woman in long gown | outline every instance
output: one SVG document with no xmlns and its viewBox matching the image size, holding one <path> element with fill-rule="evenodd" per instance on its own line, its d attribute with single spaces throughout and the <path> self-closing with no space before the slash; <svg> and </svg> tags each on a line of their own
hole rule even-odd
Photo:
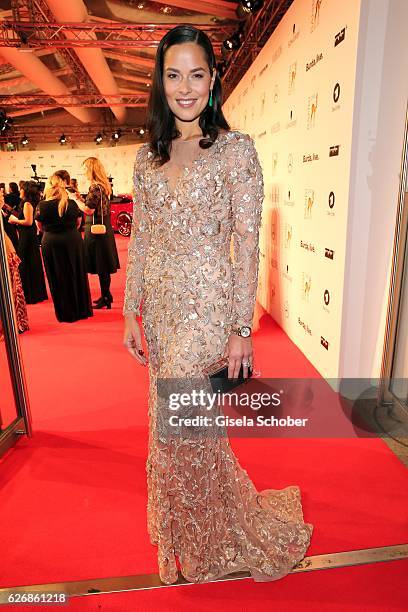
<svg viewBox="0 0 408 612">
<path fill-rule="evenodd" d="M 8 235 L 4 233 L 8 264 L 10 275 L 11 284 L 17 324 L 17 329 L 20 334 L 28 330 L 29 330 L 28 318 L 26 304 L 23 290 L 19 273 L 19 268 L 20 260 L 16 252 L 13 244 Z M 0 322 L 0 341 L 4 339 L 1 320 Z"/>
<path fill-rule="evenodd" d="M 221 109 L 221 83 L 215 69 L 215 58 L 210 41 L 204 33 L 190 26 L 178 26 L 166 34 L 159 45 L 148 111 L 148 130 L 150 142 L 141 146 L 137 153 L 134 172 L 135 199 L 133 228 L 129 245 L 124 309 L 125 324 L 124 343 L 132 356 L 141 364 L 149 366 L 149 446 L 147 462 L 148 501 L 147 505 L 148 527 L 151 542 L 158 545 L 159 578 L 165 583 L 172 584 L 178 580 L 177 558 L 184 578 L 192 582 L 206 582 L 236 571 L 247 569 L 257 581 L 275 580 L 284 576 L 303 558 L 310 542 L 313 526 L 304 522 L 299 486 L 292 485 L 282 490 L 269 489 L 259 493 L 232 451 L 227 436 L 217 435 L 170 437 L 159 428 L 161 404 L 158 383 L 164 379 L 204 379 L 203 369 L 224 356 L 228 358 L 229 377 L 237 377 L 242 362 L 245 378 L 253 359 L 251 329 L 257 286 L 259 246 L 258 242 L 263 196 L 263 176 L 254 143 L 250 136 L 229 128 Z M 148 361 L 142 349 L 142 332 L 136 317 L 141 314 L 141 301 L 143 305 L 143 326 L 148 348 Z M 234 263 L 230 258 L 231 235 L 233 239 Z"/>
<path fill-rule="evenodd" d="M 13 214 L 9 217 L 9 223 L 17 225 L 19 237 L 18 248 L 17 253 L 21 261 L 20 268 L 20 275 L 27 305 L 28 304 L 34 304 L 48 299 L 43 267 L 37 235 L 37 226 L 36 228 L 34 217 L 40 198 L 39 185 L 34 181 L 27 181 L 20 190 L 21 202 L 17 216 Z"/>
<path fill-rule="evenodd" d="M 38 229 L 43 232 L 42 245 L 42 251 L 44 263 L 57 320 L 61 322 L 74 322 L 81 319 L 85 319 L 93 315 L 88 277 L 86 269 L 85 250 L 82 237 L 78 230 L 82 219 L 82 213 L 74 200 L 68 198 L 65 181 L 56 173 L 50 177 L 45 194 L 45 200 L 39 203 L 35 217 Z"/>
</svg>

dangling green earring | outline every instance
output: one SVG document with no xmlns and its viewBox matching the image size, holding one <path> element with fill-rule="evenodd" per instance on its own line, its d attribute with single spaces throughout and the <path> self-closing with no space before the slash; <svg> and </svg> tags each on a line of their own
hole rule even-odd
<svg viewBox="0 0 408 612">
<path fill-rule="evenodd" d="M 211 89 L 210 94 L 209 101 L 208 103 L 211 108 L 213 105 L 213 93 Z"/>
</svg>

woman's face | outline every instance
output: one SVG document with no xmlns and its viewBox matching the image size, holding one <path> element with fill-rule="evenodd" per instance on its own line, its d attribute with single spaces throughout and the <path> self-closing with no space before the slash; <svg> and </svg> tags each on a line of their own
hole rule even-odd
<svg viewBox="0 0 408 612">
<path fill-rule="evenodd" d="M 203 48 L 195 43 L 184 43 L 171 46 L 164 54 L 163 81 L 166 98 L 171 111 L 180 121 L 192 121 L 198 117 L 207 105 L 211 89 L 215 79 L 215 71 L 211 76 Z"/>
<path fill-rule="evenodd" d="M 20 188 L 20 198 L 22 199 L 26 198 L 25 197 L 24 189 L 22 188 Z"/>
</svg>

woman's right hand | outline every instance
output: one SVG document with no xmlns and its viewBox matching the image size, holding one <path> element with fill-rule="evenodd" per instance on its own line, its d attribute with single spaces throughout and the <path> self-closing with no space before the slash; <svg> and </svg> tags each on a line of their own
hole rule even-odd
<svg viewBox="0 0 408 612">
<path fill-rule="evenodd" d="M 142 343 L 142 334 L 140 326 L 135 315 L 131 314 L 125 316 L 125 323 L 124 338 L 123 342 L 129 353 L 142 365 L 147 365 L 147 359 L 144 353 Z M 143 352 L 143 354 L 139 354 L 139 350 Z"/>
</svg>

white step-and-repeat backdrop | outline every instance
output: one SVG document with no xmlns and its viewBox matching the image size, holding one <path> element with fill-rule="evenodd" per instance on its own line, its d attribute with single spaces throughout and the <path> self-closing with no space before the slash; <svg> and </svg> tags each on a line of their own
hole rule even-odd
<svg viewBox="0 0 408 612">
<path fill-rule="evenodd" d="M 133 187 L 132 183 L 133 165 L 138 145 L 126 145 L 113 147 L 97 147 L 90 149 L 72 149 L 61 146 L 60 150 L 29 151 L 7 152 L 0 153 L 0 182 L 7 183 L 11 181 L 28 180 L 34 175 L 30 164 L 36 164 L 36 173 L 48 177 L 57 170 L 64 169 L 68 171 L 72 178 L 76 178 L 81 192 L 87 192 L 89 184 L 86 180 L 82 163 L 87 157 L 94 156 L 99 158 L 104 165 L 108 176 L 111 175 L 113 179 L 114 193 L 131 193 Z"/>
<path fill-rule="evenodd" d="M 261 233 L 261 247 L 258 299 L 324 377 L 338 376 L 346 241 L 355 77 L 360 5 L 360 0 L 344 0 L 341 5 L 335 0 L 295 0 L 271 37 L 225 104 L 225 114 L 232 127 L 248 133 L 254 138 L 264 172 L 265 196 Z"/>
<path fill-rule="evenodd" d="M 360 0 L 343 0 L 340 8 L 337 0 L 295 0 L 271 37 L 226 103 L 224 110 L 232 128 L 248 133 L 254 138 L 263 168 L 266 194 L 263 211 L 258 299 L 324 377 L 338 376 L 344 278 L 354 94 Z M 64 168 L 79 181 L 80 191 L 88 190 L 81 163 L 88 156 L 98 156 L 114 180 L 114 193 L 131 192 L 133 164 L 138 145 L 70 150 L 1 152 L 0 181 L 7 182 L 32 177 L 31 164 L 37 164 L 37 174 L 48 176 L 57 169 Z"/>
</svg>

